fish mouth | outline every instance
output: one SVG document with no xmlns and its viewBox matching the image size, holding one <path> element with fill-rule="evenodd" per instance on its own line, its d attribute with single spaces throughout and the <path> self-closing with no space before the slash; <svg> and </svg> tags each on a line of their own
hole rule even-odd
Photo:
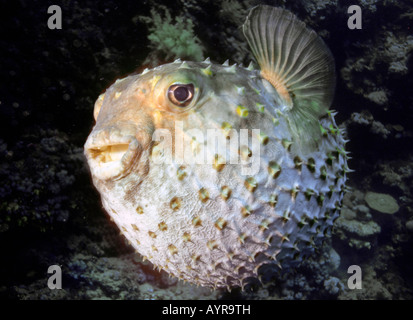
<svg viewBox="0 0 413 320">
<path fill-rule="evenodd" d="M 101 143 L 92 143 L 92 139 L 87 141 L 85 145 L 85 154 L 93 176 L 101 180 L 106 180 L 110 179 L 115 180 L 121 179 L 129 174 L 139 159 L 141 154 L 141 147 L 136 138 L 131 136 L 127 137 L 123 137 L 120 141 L 109 141 Z"/>
</svg>

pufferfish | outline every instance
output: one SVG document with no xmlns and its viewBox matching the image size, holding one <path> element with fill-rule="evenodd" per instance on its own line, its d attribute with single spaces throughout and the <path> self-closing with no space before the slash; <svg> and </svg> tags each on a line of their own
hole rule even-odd
<svg viewBox="0 0 413 320">
<path fill-rule="evenodd" d="M 338 218 L 348 171 L 344 132 L 335 123 L 334 112 L 329 111 L 335 88 L 334 60 L 324 41 L 288 10 L 259 5 L 251 10 L 243 26 L 243 32 L 261 70 L 234 65 L 211 63 L 209 59 L 203 62 L 177 61 L 118 80 L 97 99 L 94 109 L 96 123 L 85 144 L 85 152 L 94 184 L 100 193 L 104 208 L 134 248 L 157 268 L 188 282 L 213 288 L 244 286 L 248 278 L 258 278 L 264 265 L 288 269 L 312 254 L 319 243 L 330 234 L 334 221 Z"/>
</svg>

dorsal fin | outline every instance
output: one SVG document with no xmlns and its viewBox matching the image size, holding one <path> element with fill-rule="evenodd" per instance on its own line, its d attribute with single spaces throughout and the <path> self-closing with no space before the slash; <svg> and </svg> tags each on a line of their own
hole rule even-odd
<svg viewBox="0 0 413 320">
<path fill-rule="evenodd" d="M 314 31 L 307 28 L 305 24 L 289 11 L 269 6 L 262 5 L 252 8 L 243 26 L 243 32 L 261 69 L 261 76 L 271 83 L 284 100 L 286 105 L 289 109 L 289 117 L 293 135 L 300 144 L 314 145 L 314 141 L 320 136 L 320 130 L 318 124 L 318 119 L 327 113 L 333 98 L 335 87 L 335 75 L 334 60 L 330 51 L 322 40 Z"/>
</svg>

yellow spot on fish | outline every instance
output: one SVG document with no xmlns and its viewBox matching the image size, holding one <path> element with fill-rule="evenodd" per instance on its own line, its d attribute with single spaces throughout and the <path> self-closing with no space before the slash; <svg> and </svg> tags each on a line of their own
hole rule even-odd
<svg viewBox="0 0 413 320">
<path fill-rule="evenodd" d="M 100 95 L 99 96 L 96 102 L 95 103 L 93 114 L 95 120 L 97 120 L 98 115 L 99 113 L 105 97 L 105 93 L 104 93 Z"/>
<path fill-rule="evenodd" d="M 320 177 L 322 180 L 326 180 L 327 176 L 327 171 L 325 166 L 322 166 L 320 169 Z"/>
<path fill-rule="evenodd" d="M 260 133 L 259 136 L 259 137 L 261 144 L 266 145 L 267 145 L 269 141 L 269 137 L 265 134 L 264 133 Z"/>
<path fill-rule="evenodd" d="M 156 232 L 148 231 L 148 235 L 152 238 L 155 239 L 157 237 L 155 233 Z"/>
<path fill-rule="evenodd" d="M 288 236 L 286 235 L 285 235 L 281 237 L 281 242 L 285 243 L 283 242 L 289 242 L 290 240 Z"/>
<path fill-rule="evenodd" d="M 194 155 L 198 154 L 200 152 L 201 148 L 201 144 L 197 141 L 196 142 L 196 137 L 192 137 L 190 144 L 191 144 L 191 149 Z"/>
<path fill-rule="evenodd" d="M 231 262 L 235 254 L 234 252 L 230 250 L 230 251 L 227 252 L 226 255 Z"/>
<path fill-rule="evenodd" d="M 298 224 L 296 225 L 300 228 L 301 228 L 308 224 L 307 220 L 306 222 L 306 217 L 302 217 Z"/>
<path fill-rule="evenodd" d="M 161 79 L 161 76 L 159 75 L 155 75 L 157 76 L 153 76 L 151 80 L 149 80 L 149 82 L 151 86 L 155 86 L 157 82 Z"/>
<path fill-rule="evenodd" d="M 252 155 L 252 151 L 246 146 L 244 145 L 239 148 L 239 153 L 241 157 L 244 160 L 248 160 Z"/>
<path fill-rule="evenodd" d="M 245 218 L 252 214 L 252 211 L 250 207 L 248 206 L 243 207 L 241 209 L 241 213 L 244 218 Z"/>
<path fill-rule="evenodd" d="M 160 122 L 161 121 L 163 117 L 161 112 L 158 110 L 154 110 L 152 115 L 154 120 L 154 124 L 155 122 L 156 124 Z"/>
<path fill-rule="evenodd" d="M 182 181 L 187 175 L 186 168 L 185 166 L 180 166 L 177 170 L 177 175 L 178 179 Z"/>
<path fill-rule="evenodd" d="M 220 230 L 223 230 L 227 225 L 227 221 L 226 221 L 221 217 L 217 219 L 214 225 L 216 225 L 214 226 Z"/>
<path fill-rule="evenodd" d="M 172 244 L 171 243 L 168 247 L 168 249 L 172 256 L 173 255 L 178 253 L 178 249 Z"/>
<path fill-rule="evenodd" d="M 211 66 L 210 64 L 207 68 L 201 69 L 201 72 L 205 75 L 209 77 L 211 77 L 213 74 L 211 70 Z"/>
<path fill-rule="evenodd" d="M 303 162 L 300 157 L 296 156 L 294 159 L 295 168 L 301 171 L 301 167 L 303 163 Z"/>
<path fill-rule="evenodd" d="M 298 186 L 294 186 L 291 190 L 290 192 L 291 194 L 292 200 L 295 200 L 297 195 L 299 191 L 299 187 Z"/>
<path fill-rule="evenodd" d="M 315 160 L 313 158 L 309 158 L 307 163 L 307 167 L 310 172 L 314 173 L 315 171 Z"/>
<path fill-rule="evenodd" d="M 268 202 L 271 207 L 275 207 L 278 201 L 278 195 L 276 194 L 271 194 L 269 200 L 269 202 Z"/>
<path fill-rule="evenodd" d="M 246 240 L 248 237 L 249 236 L 245 233 L 241 233 L 238 237 L 239 242 L 242 244 L 244 244 Z"/>
<path fill-rule="evenodd" d="M 314 190 L 310 189 L 307 189 L 305 192 L 305 196 L 307 201 L 308 201 L 310 200 L 312 195 L 314 195 L 315 191 L 314 193 Z"/>
<path fill-rule="evenodd" d="M 220 262 L 215 262 L 212 267 L 214 271 L 216 270 L 218 266 L 222 265 L 222 263 Z M 215 282 L 215 285 L 217 285 L 218 281 L 217 279 Z"/>
<path fill-rule="evenodd" d="M 262 232 L 263 231 L 267 230 L 269 225 L 269 221 L 265 219 L 263 220 L 262 220 L 259 226 L 259 228 Z"/>
<path fill-rule="evenodd" d="M 144 212 L 142 207 L 140 206 L 139 205 L 136 209 L 136 212 L 139 214 L 143 214 Z"/>
<path fill-rule="evenodd" d="M 269 235 L 264 241 L 264 243 L 268 246 L 270 246 L 272 241 L 274 237 L 271 235 Z"/>
<path fill-rule="evenodd" d="M 288 209 L 284 211 L 282 218 L 284 223 L 290 220 L 290 217 L 291 213 Z"/>
<path fill-rule="evenodd" d="M 241 105 L 238 105 L 236 109 L 236 114 L 237 112 L 238 116 L 245 118 L 248 117 L 249 112 L 247 108 Z"/>
<path fill-rule="evenodd" d="M 133 230 L 138 231 L 139 231 L 139 229 L 135 224 L 131 224 L 131 225 L 133 229 Z"/>
<path fill-rule="evenodd" d="M 208 201 L 209 199 L 209 193 L 207 189 L 203 188 L 202 187 L 199 191 L 199 199 L 204 203 Z"/>
<path fill-rule="evenodd" d="M 274 161 L 270 161 L 269 164 L 268 168 L 268 172 L 271 177 L 275 179 L 276 178 L 280 175 L 281 171 L 281 168 L 279 164 Z"/>
<path fill-rule="evenodd" d="M 326 163 L 331 166 L 336 159 L 336 157 L 332 154 L 334 153 L 329 152 L 328 154 L 327 152 L 327 156 Z M 313 160 L 314 162 L 314 159 Z"/>
<path fill-rule="evenodd" d="M 150 153 L 151 157 L 156 159 L 157 158 L 162 157 L 164 154 L 164 150 L 160 145 L 159 147 L 159 142 L 156 142 L 152 145 Z"/>
<path fill-rule="evenodd" d="M 168 229 L 166 223 L 162 221 L 162 222 L 158 224 L 159 229 L 162 231 L 166 231 Z"/>
<path fill-rule="evenodd" d="M 183 61 L 179 68 L 180 69 L 191 69 L 187 63 L 186 62 L 185 60 L 184 63 Z"/>
<path fill-rule="evenodd" d="M 228 73 L 236 73 L 236 64 L 233 65 L 229 67 L 225 68 L 225 71 Z"/>
<path fill-rule="evenodd" d="M 96 102 L 94 103 L 102 103 L 105 97 L 105 93 L 101 93 L 103 94 L 100 94 Z"/>
<path fill-rule="evenodd" d="M 212 250 L 217 248 L 218 246 L 217 242 L 215 240 L 211 240 L 207 242 L 207 245 L 208 249 L 212 251 Z"/>
<path fill-rule="evenodd" d="M 283 139 L 282 142 L 283 147 L 287 150 L 290 151 L 290 148 L 292 144 L 292 142 L 286 139 Z"/>
<path fill-rule="evenodd" d="M 230 133 L 232 129 L 232 125 L 227 122 L 223 122 L 221 126 L 222 130 L 223 130 L 226 137 L 228 138 L 230 137 Z"/>
<path fill-rule="evenodd" d="M 191 259 L 193 263 L 198 263 L 196 262 L 200 261 L 200 257 L 202 256 L 195 254 L 194 253 L 191 257 Z"/>
<path fill-rule="evenodd" d="M 115 99 L 117 99 L 121 96 L 122 92 L 117 91 L 116 93 L 115 91 L 114 98 Z"/>
<path fill-rule="evenodd" d="M 320 207 L 322 206 L 325 199 L 325 196 L 322 194 L 320 194 L 317 198 L 317 202 Z"/>
<path fill-rule="evenodd" d="M 225 167 L 225 160 L 221 155 L 215 154 L 213 164 L 213 168 L 219 172 Z"/>
<path fill-rule="evenodd" d="M 265 110 L 265 106 L 262 104 L 257 102 L 256 105 L 257 109 L 258 107 L 259 112 L 264 112 Z"/>
<path fill-rule="evenodd" d="M 202 225 L 202 222 L 199 216 L 197 216 L 192 219 L 192 224 L 197 227 Z"/>
<path fill-rule="evenodd" d="M 181 206 L 181 202 L 180 198 L 176 197 L 174 197 L 170 202 L 170 206 L 172 210 L 177 211 Z"/>
<path fill-rule="evenodd" d="M 321 125 L 320 126 L 320 130 L 322 135 L 326 137 L 327 137 L 328 133 L 326 129 Z"/>
<path fill-rule="evenodd" d="M 256 181 L 253 177 L 250 177 L 246 179 L 244 184 L 248 191 L 249 190 L 250 192 L 254 192 L 258 185 Z"/>
<path fill-rule="evenodd" d="M 225 201 L 229 199 L 231 195 L 232 191 L 231 190 L 228 186 L 223 186 L 220 191 L 221 196 Z"/>
<path fill-rule="evenodd" d="M 240 87 L 236 86 L 237 92 L 239 95 L 244 95 L 245 93 L 245 88 L 244 87 Z"/>
<path fill-rule="evenodd" d="M 184 242 L 188 242 L 191 241 L 191 237 L 189 233 L 187 232 L 186 231 L 183 235 L 183 238 Z"/>
</svg>

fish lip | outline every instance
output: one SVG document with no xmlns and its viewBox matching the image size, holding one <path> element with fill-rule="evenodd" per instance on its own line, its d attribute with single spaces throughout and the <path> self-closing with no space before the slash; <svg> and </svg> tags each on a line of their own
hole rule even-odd
<svg viewBox="0 0 413 320">
<path fill-rule="evenodd" d="M 100 180 L 111 180 L 115 181 L 124 178 L 131 173 L 138 163 L 142 153 L 142 147 L 134 136 L 125 136 L 120 139 L 106 141 L 102 143 L 93 143 L 91 139 L 87 141 L 84 147 L 84 152 L 92 174 L 92 176 Z M 120 158 L 113 161 L 102 161 L 106 153 L 110 154 L 112 149 L 122 149 L 127 149 Z M 118 151 L 114 153 L 120 153 Z"/>
<path fill-rule="evenodd" d="M 123 156 L 121 160 L 122 166 L 127 169 L 125 169 L 123 173 L 117 177 L 112 178 L 115 180 L 118 180 L 125 177 L 130 174 L 139 162 L 140 158 L 142 154 L 142 147 L 140 143 L 138 142 L 136 138 L 132 138 L 134 139 L 129 143 L 129 147 L 127 151 Z"/>
</svg>

